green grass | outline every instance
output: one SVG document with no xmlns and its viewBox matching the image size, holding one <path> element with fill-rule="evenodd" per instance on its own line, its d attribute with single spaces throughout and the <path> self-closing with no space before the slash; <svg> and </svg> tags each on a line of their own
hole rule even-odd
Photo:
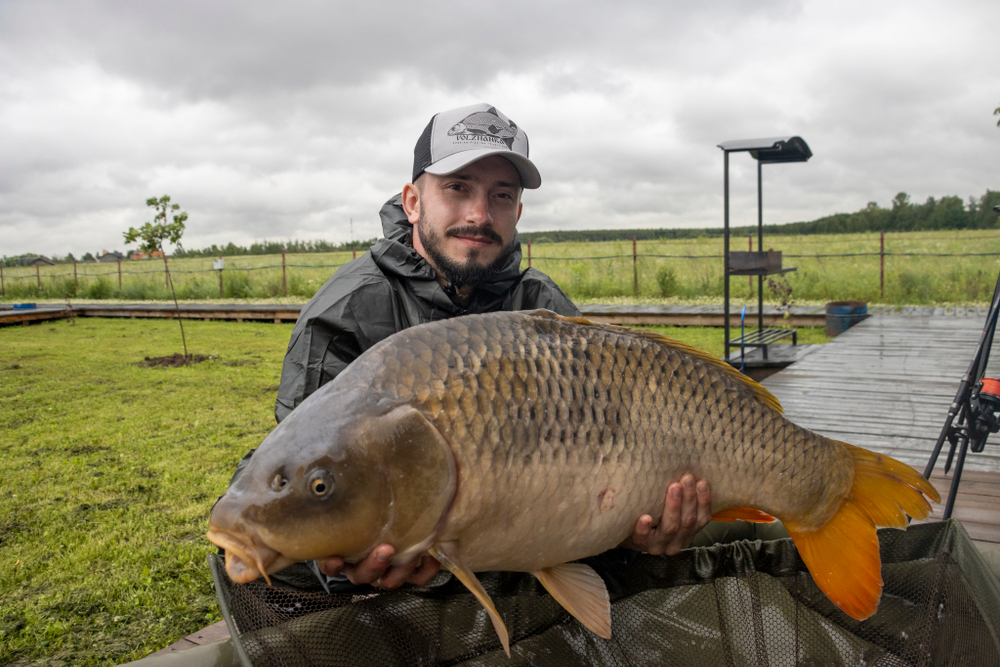
<svg viewBox="0 0 1000 667">
<path fill-rule="evenodd" d="M 787 275 L 795 303 L 822 303 L 839 299 L 902 305 L 933 304 L 981 304 L 990 300 L 1000 265 L 1000 257 L 984 256 L 946 257 L 890 255 L 886 257 L 884 296 L 879 281 L 879 255 L 844 257 L 790 257 L 796 255 L 879 253 L 880 239 L 877 233 L 765 237 L 764 247 L 784 251 L 786 266 L 796 266 L 798 270 Z M 4 287 L 6 300 L 61 298 L 104 300 L 163 300 L 171 298 L 164 279 L 162 260 L 123 261 L 120 289 L 117 264 L 77 264 L 77 279 L 70 264 L 41 268 L 41 286 L 34 267 L 4 268 Z M 637 266 L 639 297 L 678 301 L 722 301 L 722 240 L 717 238 L 639 241 Z M 632 246 L 630 239 L 617 242 L 532 244 L 533 266 L 551 275 L 573 300 L 594 302 L 634 296 Z M 353 258 L 350 252 L 287 255 L 286 287 L 282 284 L 281 255 L 227 257 L 221 298 L 252 299 L 290 297 L 302 300 L 312 296 L 338 267 Z M 1000 253 L 1000 230 L 886 233 L 886 253 Z M 170 260 L 179 299 L 220 299 L 219 276 L 212 269 L 212 257 Z M 731 280 L 734 302 L 749 302 L 754 292 L 745 276 Z M 733 250 L 748 250 L 747 237 L 733 238 Z M 521 244 L 525 257 L 522 267 L 527 268 L 527 245 Z M 773 303 L 776 297 L 765 290 L 765 299 Z"/>
<path fill-rule="evenodd" d="M 146 356 L 164 356 L 180 351 L 178 327 L 165 320 L 82 319 L 0 329 L 0 664 L 37 665 L 115 665 L 142 657 L 220 619 L 205 556 L 214 548 L 204 539 L 210 507 L 227 486 L 236 462 L 273 428 L 273 405 L 291 325 L 188 321 L 186 328 L 190 351 L 219 358 L 182 369 L 142 368 L 137 365 Z M 720 356 L 723 330 L 701 327 L 653 327 Z M 800 329 L 801 342 L 826 342 L 821 329 Z"/>
<path fill-rule="evenodd" d="M 138 368 L 144 356 L 161 356 L 180 351 L 178 328 L 174 322 L 80 319 L 74 324 L 66 322 L 0 329 L 0 664 L 114 665 L 136 659 L 220 619 L 205 559 L 212 547 L 204 538 L 211 503 L 225 490 L 236 461 L 274 427 L 273 404 L 291 325 L 189 322 L 186 327 L 190 351 L 219 357 L 185 369 Z"/>
</svg>

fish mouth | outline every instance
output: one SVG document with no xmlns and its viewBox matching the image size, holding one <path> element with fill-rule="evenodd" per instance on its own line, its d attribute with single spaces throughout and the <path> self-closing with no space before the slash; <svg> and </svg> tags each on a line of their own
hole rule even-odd
<svg viewBox="0 0 1000 667">
<path fill-rule="evenodd" d="M 237 583 L 244 584 L 263 577 L 269 586 L 273 585 L 268 574 L 282 570 L 296 561 L 256 541 L 253 535 L 236 535 L 222 530 L 210 529 L 206 536 L 208 540 L 225 550 L 226 571 L 230 579 Z"/>
</svg>

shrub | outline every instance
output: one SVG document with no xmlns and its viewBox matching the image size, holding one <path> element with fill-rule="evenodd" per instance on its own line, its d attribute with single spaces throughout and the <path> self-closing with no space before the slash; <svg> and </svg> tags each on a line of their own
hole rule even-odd
<svg viewBox="0 0 1000 667">
<path fill-rule="evenodd" d="M 666 267 L 661 267 L 657 272 L 656 277 L 656 281 L 662 295 L 666 297 L 673 296 L 678 294 L 678 279 L 673 269 Z"/>
</svg>

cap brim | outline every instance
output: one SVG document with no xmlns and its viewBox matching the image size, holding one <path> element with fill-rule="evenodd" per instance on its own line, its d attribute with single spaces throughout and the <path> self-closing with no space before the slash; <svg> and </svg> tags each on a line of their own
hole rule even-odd
<svg viewBox="0 0 1000 667">
<path fill-rule="evenodd" d="M 478 160 L 495 155 L 503 157 L 512 163 L 519 172 L 522 187 L 526 189 L 537 189 L 541 184 L 541 178 L 537 169 L 531 161 L 519 153 L 512 151 L 500 149 L 479 149 L 459 152 L 444 158 L 425 168 L 424 171 L 435 175 L 449 175 Z"/>
</svg>

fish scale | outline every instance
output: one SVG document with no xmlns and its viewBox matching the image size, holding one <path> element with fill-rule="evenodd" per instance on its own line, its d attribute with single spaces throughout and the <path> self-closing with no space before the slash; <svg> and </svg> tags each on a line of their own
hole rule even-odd
<svg viewBox="0 0 1000 667">
<path fill-rule="evenodd" d="M 490 570 L 531 571 L 573 615 L 602 637 L 611 636 L 607 592 L 596 573 L 568 563 L 612 548 L 632 534 L 640 515 L 661 516 L 666 486 L 689 473 L 710 483 L 713 507 L 719 520 L 783 520 L 818 585 L 843 611 L 860 620 L 873 614 L 882 592 L 876 526 L 906 527 L 906 514 L 923 519 L 931 510 L 922 493 L 938 501 L 937 491 L 911 469 L 891 459 L 810 432 L 785 419 L 776 400 L 767 391 L 716 358 L 667 337 L 538 312 L 466 316 L 409 328 L 374 346 L 292 412 L 259 447 L 244 472 L 212 511 L 209 538 L 227 550 L 227 569 L 235 581 L 248 581 L 300 560 L 337 555 L 356 563 L 382 542 L 393 545 L 399 565 L 426 551 L 447 566 L 480 599 L 508 649 L 502 620 L 472 572 Z"/>
</svg>

